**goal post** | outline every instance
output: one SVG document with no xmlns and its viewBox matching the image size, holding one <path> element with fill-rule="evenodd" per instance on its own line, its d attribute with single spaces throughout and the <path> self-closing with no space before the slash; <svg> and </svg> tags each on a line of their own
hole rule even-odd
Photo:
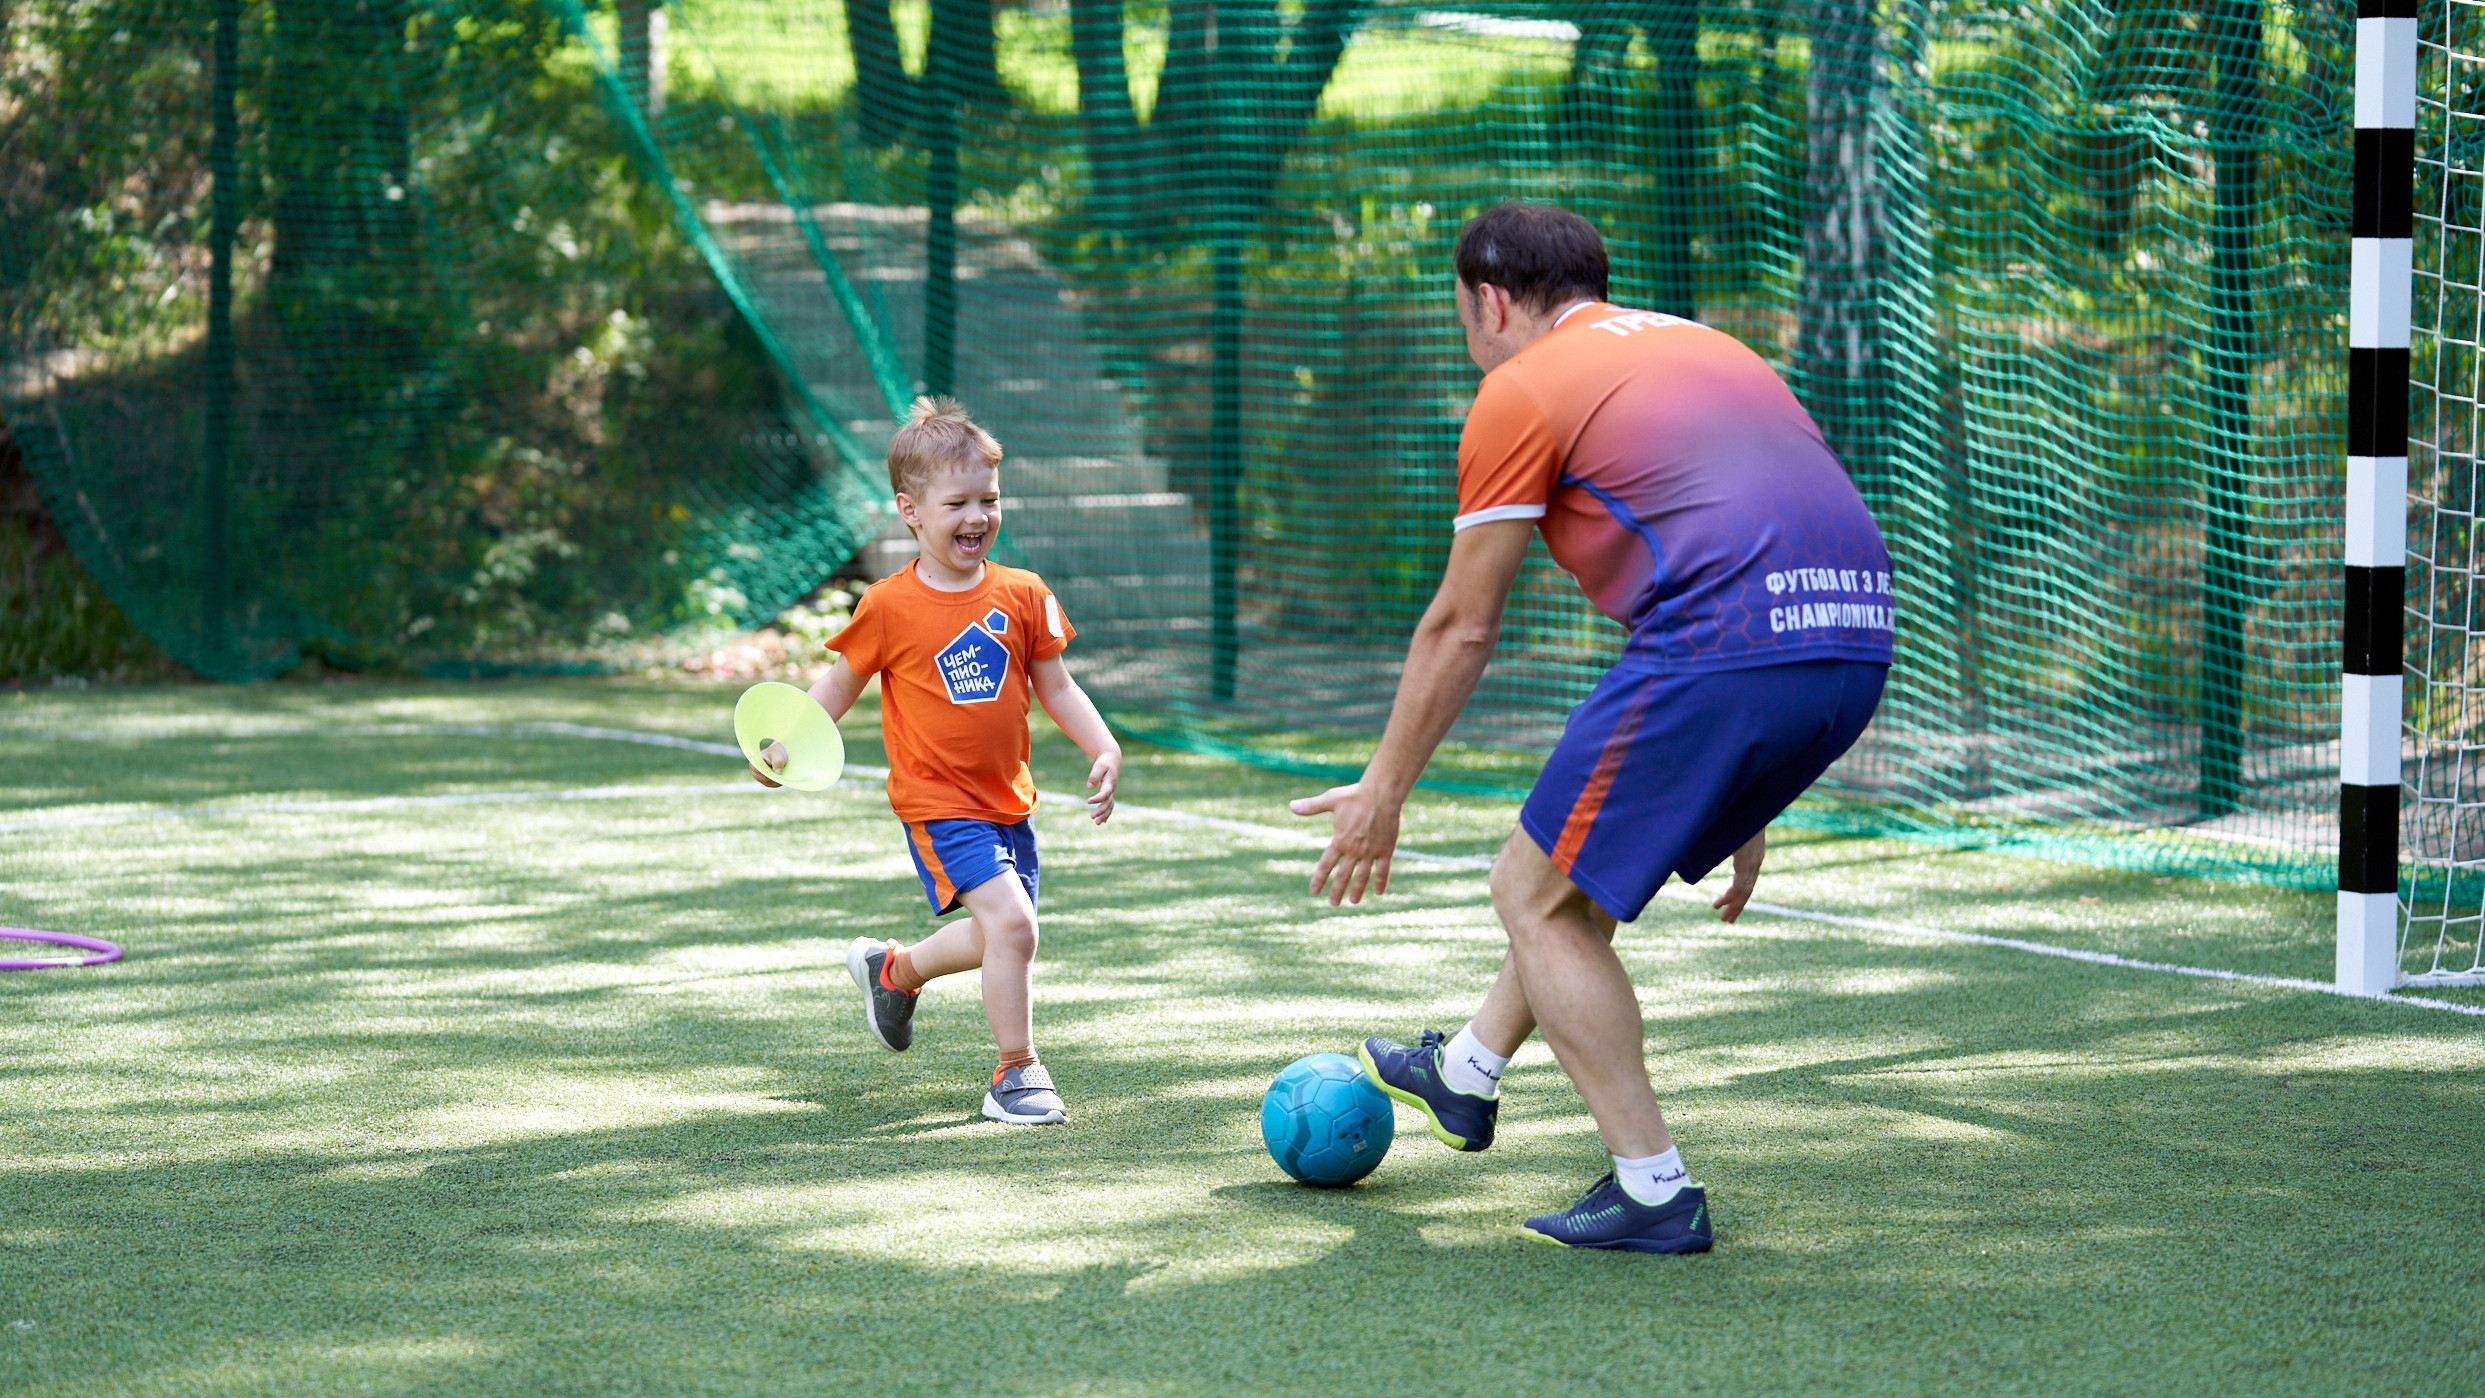
<svg viewBox="0 0 2485 1398">
<path fill-rule="evenodd" d="M 2479 439 L 2480 372 L 2485 372 L 2485 158 L 2485 0 L 2363 0 L 2357 16 L 2343 687 L 2337 986 L 2370 996 L 2410 987 L 2485 986 L 2485 641 L 2478 610 L 2485 590 L 2485 446 Z"/>
<path fill-rule="evenodd" d="M 2336 978 L 2342 991 L 2377 996 L 2396 988 L 2400 972 L 2399 846 L 2408 465 L 2417 35 L 2416 0 L 2361 0 L 2356 29 L 2348 434 L 2340 765 L 2340 838 Z"/>
</svg>

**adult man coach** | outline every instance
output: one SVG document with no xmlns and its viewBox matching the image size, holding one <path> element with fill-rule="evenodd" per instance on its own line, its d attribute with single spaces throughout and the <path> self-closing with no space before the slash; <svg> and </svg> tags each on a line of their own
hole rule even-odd
<svg viewBox="0 0 2485 1398">
<path fill-rule="evenodd" d="M 1403 801 L 1483 674 L 1532 532 L 1600 610 L 1629 630 L 1621 658 L 1571 715 L 1490 874 L 1491 897 L 1510 941 L 1499 975 L 1470 1023 L 1451 1040 L 1429 1029 L 1414 1048 L 1373 1037 L 1361 1055 L 1376 1083 L 1426 1116 L 1436 1136 L 1457 1150 L 1484 1150 L 1492 1141 L 1501 1068 L 1538 1027 L 1595 1117 L 1614 1169 L 1570 1209 L 1526 1220 L 1529 1236 L 1561 1245 L 1649 1252 L 1704 1252 L 1712 1241 L 1705 1193 L 1684 1170 L 1651 1086 L 1637 995 L 1611 943 L 1618 920 L 1634 920 L 1671 873 L 1693 882 L 1730 857 L 1733 881 L 1713 906 L 1733 922 L 1756 886 L 1766 826 L 1856 740 L 1876 706 L 1891 657 L 1890 562 L 1876 525 L 1817 427 L 1768 365 L 1734 338 L 1687 320 L 1607 304 L 1608 258 L 1593 226 L 1557 206 L 1512 202 L 1493 207 L 1467 225 L 1456 245 L 1457 311 L 1483 379 L 1459 443 L 1456 532 L 1442 583 L 1413 636 L 1387 729 L 1361 781 L 1292 804 L 1297 814 L 1334 813 L 1335 830 L 1310 885 L 1335 903 L 1386 889 Z"/>
</svg>

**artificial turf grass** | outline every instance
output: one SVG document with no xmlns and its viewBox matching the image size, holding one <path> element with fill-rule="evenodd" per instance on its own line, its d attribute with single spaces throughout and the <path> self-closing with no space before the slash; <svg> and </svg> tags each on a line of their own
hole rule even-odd
<svg viewBox="0 0 2485 1398">
<path fill-rule="evenodd" d="M 659 781 L 735 781 L 737 765 L 700 754 L 535 734 L 368 737 L 371 729 L 561 722 L 729 741 L 732 688 L 705 682 L 630 680 L 255 687 L 215 691 L 173 687 L 0 698 L 0 816 L 14 807 L 104 812 L 123 807 L 209 803 L 241 795 L 339 799 Z M 2017 936 L 2150 959 L 2317 980 L 2330 976 L 2329 900 L 2300 892 L 2124 873 L 2021 856 L 1776 830 L 1763 900 L 1955 929 Z M 1292 818 L 1284 800 L 1321 790 L 1323 782 L 1135 744 L 1124 799 L 1318 833 L 1328 822 Z M 1489 854 L 1509 832 L 1516 807 L 1507 801 L 1421 792 L 1407 813 L 1406 847 L 1447 854 Z M 1081 795 L 1088 761 L 1046 723 L 1037 723 L 1036 769 L 1046 790 Z M 875 686 L 846 723 L 853 762 L 880 765 Z M 2434 997 L 2485 1004 L 2479 991 L 2426 991 Z M 1293 857 L 1282 843 L 1267 843 L 1270 857 Z"/>
<path fill-rule="evenodd" d="M 1048 816 L 1038 1034 L 1078 1116 L 1062 1131 L 1012 1131 L 973 1120 L 990 1049 L 969 982 L 935 986 L 914 1054 L 871 1048 L 842 977 L 847 936 L 918 934 L 925 914 L 878 791 L 232 818 L 0 836 L 9 918 L 124 936 L 134 956 L 111 971 L 0 978 L 21 1089 L 0 1117 L 0 1391 L 473 1391 L 1499 1392 L 1522 1386 L 1740 1391 L 2468 1391 L 2473 1359 L 2458 1328 L 2485 1293 L 2473 1264 L 2477 1026 L 2431 1012 L 2049 962 L 1995 949 L 1896 946 L 1778 920 L 1729 928 L 1670 900 L 1625 934 L 1668 1107 L 1718 1208 L 1720 1252 L 1684 1262 L 1568 1255 L 1517 1241 L 1516 1218 L 1569 1200 L 1600 1167 L 1585 1113 L 1538 1045 L 1514 1066 L 1503 1138 L 1486 1156 L 1454 1157 L 1410 1130 L 1370 1181 L 1330 1194 L 1282 1184 L 1256 1143 L 1257 1092 L 1285 1060 L 1369 1033 L 1455 1025 L 1499 955 L 1477 876 L 1408 867 L 1379 907 L 1333 914 L 1305 898 L 1303 850 L 1169 824 Z M 715 781 L 713 758 L 616 744 L 346 736 L 374 722 L 574 721 L 701 732 L 730 693 L 640 696 L 613 714 L 608 686 L 323 691 L 274 706 L 335 736 L 234 748 L 234 793 L 468 788 L 475 749 L 501 750 L 508 785 Z M 1905 847 L 1788 840 L 1762 896 L 1925 922 L 2048 911 L 2027 889 L 2105 888 L 2046 935 L 2125 937 L 2245 901 L 2270 957 L 2326 958 L 2324 900 L 1965 855 L 1907 866 Z M 11 735 L 65 729 L 137 744 L 168 713 L 213 730 L 228 690 L 0 709 L 0 771 L 50 749 Z M 1268 802 L 1302 783 L 1138 751 L 1132 798 L 1274 823 Z M 1441 847 L 1491 848 L 1490 806 L 1428 800 L 1415 815 Z M 1044 784 L 1069 790 L 1086 764 L 1046 738 Z M 140 782 L 44 779 L 50 788 L 110 801 Z M 1433 1346 L 1426 1325 L 1479 1317 L 1474 1341 Z M 231 711 L 262 721 L 264 689 Z"/>
</svg>

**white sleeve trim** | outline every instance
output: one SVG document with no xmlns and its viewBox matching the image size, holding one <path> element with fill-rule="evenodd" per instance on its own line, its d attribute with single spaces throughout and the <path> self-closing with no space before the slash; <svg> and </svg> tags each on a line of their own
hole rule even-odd
<svg viewBox="0 0 2485 1398">
<path fill-rule="evenodd" d="M 1539 519 L 1546 515 L 1547 507 L 1542 504 L 1511 504 L 1487 508 L 1455 516 L 1453 522 L 1453 532 L 1461 532 L 1476 525 L 1506 520 Z"/>
</svg>

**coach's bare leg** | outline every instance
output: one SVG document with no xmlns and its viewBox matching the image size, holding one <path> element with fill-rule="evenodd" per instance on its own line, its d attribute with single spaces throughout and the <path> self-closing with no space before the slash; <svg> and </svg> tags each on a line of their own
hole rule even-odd
<svg viewBox="0 0 2485 1398">
<path fill-rule="evenodd" d="M 1039 941 L 1036 911 L 1018 877 L 1006 872 L 959 895 L 970 917 L 949 922 L 907 950 L 916 972 L 926 980 L 980 967 L 983 1000 L 996 1045 L 1005 1055 L 1028 1050 L 1032 1045 L 1030 997 L 1031 965 Z"/>
<path fill-rule="evenodd" d="M 1628 1159 L 1657 1155 L 1673 1146 L 1645 1067 L 1643 1019 L 1630 977 L 1610 945 L 1615 921 L 1572 884 L 1523 830 L 1514 832 L 1495 861 L 1490 880 L 1493 902 L 1510 938 L 1510 955 L 1478 1019 L 1492 1013 L 1497 1035 L 1514 1026 L 1508 993 L 1518 992 L 1518 1016 L 1531 1015 L 1592 1113 L 1610 1154 Z M 1499 1052 L 1498 1044 L 1480 1026 L 1476 1037 Z"/>
<path fill-rule="evenodd" d="M 1537 1027 L 1511 954 L 1506 952 L 1500 969 L 1484 1000 L 1469 1022 L 1468 1028 L 1485 1047 L 1505 1058 L 1512 1057 Z"/>
</svg>

